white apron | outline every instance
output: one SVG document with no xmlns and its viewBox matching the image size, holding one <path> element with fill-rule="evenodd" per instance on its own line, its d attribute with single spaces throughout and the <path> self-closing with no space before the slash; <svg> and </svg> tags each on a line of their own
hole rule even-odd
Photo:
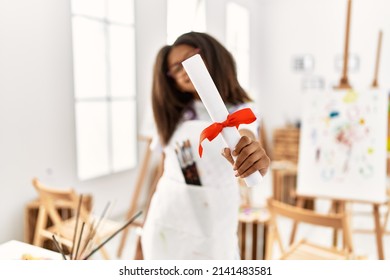
<svg viewBox="0 0 390 280">
<path fill-rule="evenodd" d="M 237 235 L 239 200 L 239 188 L 230 163 L 221 155 L 221 151 L 224 146 L 222 137 L 218 136 L 211 142 L 203 141 L 204 154 L 200 160 L 198 153 L 198 144 L 200 132 L 211 123 L 204 121 L 186 121 L 178 127 L 169 144 L 164 149 L 165 154 L 164 173 L 159 182 L 155 193 L 152 199 L 142 234 L 142 246 L 145 259 L 238 259 L 238 244 Z M 196 161 L 198 171 L 200 175 L 202 186 L 190 185 L 185 183 L 175 152 L 176 144 L 188 139 L 191 143 L 193 155 Z"/>
</svg>

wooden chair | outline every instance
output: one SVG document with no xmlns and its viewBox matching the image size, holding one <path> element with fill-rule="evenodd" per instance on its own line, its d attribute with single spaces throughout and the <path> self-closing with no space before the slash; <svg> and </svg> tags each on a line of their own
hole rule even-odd
<svg viewBox="0 0 390 280">
<path fill-rule="evenodd" d="M 122 226 L 114 221 L 103 218 L 94 218 L 82 202 L 80 204 L 80 197 L 73 188 L 69 188 L 63 189 L 44 186 L 37 178 L 33 178 L 32 183 L 39 195 L 39 200 L 40 204 L 34 236 L 33 244 L 37 246 L 43 247 L 43 242 L 48 239 L 53 241 L 53 234 L 60 245 L 67 247 L 67 252 L 70 252 L 72 259 L 82 258 L 87 252 L 92 250 L 92 248 L 101 243 L 103 239 L 107 238 L 118 229 Z M 67 217 L 63 217 L 58 211 L 58 207 L 71 209 L 72 214 Z M 109 259 L 109 255 L 103 246 L 100 250 L 101 254 L 105 259 Z M 48 219 L 52 222 L 48 226 Z"/>
<path fill-rule="evenodd" d="M 348 217 L 344 214 L 324 214 L 290 205 L 284 203 L 270 198 L 267 202 L 271 218 L 271 225 L 272 229 L 268 232 L 273 236 L 268 237 L 269 242 L 277 241 L 282 252 L 280 259 L 284 259 L 289 260 L 294 259 L 303 260 L 307 259 L 318 260 L 324 260 L 328 259 L 332 260 L 347 259 L 352 259 L 356 258 L 352 254 L 353 247 L 351 233 L 348 221 Z M 279 217 L 287 218 L 294 222 L 297 222 L 314 226 L 321 226 L 336 230 L 342 230 L 343 238 L 343 248 L 339 249 L 331 246 L 328 247 L 310 242 L 304 239 L 289 245 L 285 250 L 281 238 L 278 226 L 278 221 Z"/>
</svg>

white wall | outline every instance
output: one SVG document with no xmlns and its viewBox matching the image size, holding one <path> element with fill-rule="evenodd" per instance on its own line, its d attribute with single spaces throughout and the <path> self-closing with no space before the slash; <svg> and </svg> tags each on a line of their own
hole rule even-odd
<svg viewBox="0 0 390 280">
<path fill-rule="evenodd" d="M 261 70 L 258 74 L 261 87 L 260 101 L 266 124 L 269 140 L 275 127 L 283 126 L 286 121 L 294 121 L 300 117 L 302 91 L 301 86 L 303 74 L 292 71 L 292 56 L 303 54 L 310 54 L 314 56 L 315 62 L 315 68 L 312 74 L 324 77 L 327 89 L 339 83 L 341 73 L 335 70 L 335 56 L 343 53 L 345 32 L 347 0 L 263 0 L 263 10 L 260 15 L 264 17 L 260 41 L 262 46 L 259 63 Z M 383 29 L 382 54 L 379 79 L 380 85 L 386 88 L 390 88 L 390 0 L 352 0 L 350 44 L 350 52 L 360 57 L 360 68 L 358 72 L 349 74 L 350 83 L 356 88 L 368 88 L 372 82 L 379 29 Z"/>
<path fill-rule="evenodd" d="M 230 2 L 236 3 L 248 9 L 250 20 L 250 66 L 249 89 L 251 96 L 253 96 L 259 108 L 261 108 L 262 102 L 261 98 L 262 86 L 260 77 L 263 70 L 263 64 L 261 61 L 263 50 L 264 30 L 264 6 L 266 1 L 250 0 L 214 0 L 212 1 L 206 1 L 206 6 L 207 32 L 217 38 L 221 43 L 225 44 L 226 40 L 226 4 Z"/>
<path fill-rule="evenodd" d="M 83 182 L 77 180 L 73 91 L 70 12 L 69 0 L 15 0 L 0 2 L 0 180 L 0 243 L 12 239 L 23 240 L 23 211 L 26 203 L 37 196 L 31 184 L 31 179 L 36 176 L 46 183 L 61 186 L 73 186 L 80 192 L 93 194 L 96 211 L 100 212 L 109 200 L 116 203 L 112 215 L 124 212 L 128 209 L 135 180 L 136 170 L 128 171 Z M 136 7 L 143 15 L 136 17 L 137 33 L 137 74 L 142 77 L 137 85 L 140 117 L 150 95 L 150 85 L 153 61 L 158 48 L 165 43 L 166 34 L 165 1 L 137 0 Z"/>
</svg>

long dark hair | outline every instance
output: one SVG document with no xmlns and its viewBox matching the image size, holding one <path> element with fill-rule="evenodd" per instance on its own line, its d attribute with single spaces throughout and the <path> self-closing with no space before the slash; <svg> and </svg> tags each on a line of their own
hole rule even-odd
<svg viewBox="0 0 390 280">
<path fill-rule="evenodd" d="M 233 58 L 229 51 L 220 43 L 216 39 L 205 33 L 193 32 L 182 34 L 172 45 L 168 45 L 161 48 L 157 55 L 154 67 L 152 91 L 152 101 L 153 111 L 158 133 L 164 146 L 168 143 L 182 117 L 183 113 L 190 105 L 193 99 L 192 93 L 183 93 L 175 86 L 175 80 L 167 75 L 168 69 L 167 59 L 172 47 L 180 45 L 188 45 L 201 50 L 200 53 L 217 88 L 225 104 L 230 104 L 234 105 L 250 101 L 249 97 L 237 80 L 236 66 Z"/>
</svg>

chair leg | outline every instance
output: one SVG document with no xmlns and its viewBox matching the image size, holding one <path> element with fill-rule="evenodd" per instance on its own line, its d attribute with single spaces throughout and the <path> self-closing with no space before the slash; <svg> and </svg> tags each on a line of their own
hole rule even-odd
<svg viewBox="0 0 390 280">
<path fill-rule="evenodd" d="M 35 228 L 33 243 L 33 245 L 41 247 L 43 246 L 44 237 L 41 235 L 41 231 L 46 227 L 47 221 L 47 216 L 45 208 L 42 206 L 40 206 L 38 212 L 38 216 Z"/>
<path fill-rule="evenodd" d="M 294 243 L 297 230 L 298 226 L 298 222 L 294 222 L 292 228 L 290 238 L 289 244 L 292 245 Z M 301 208 L 305 207 L 304 206 L 305 199 L 301 197 L 298 197 L 296 203 L 297 203 L 296 206 Z"/>
</svg>

